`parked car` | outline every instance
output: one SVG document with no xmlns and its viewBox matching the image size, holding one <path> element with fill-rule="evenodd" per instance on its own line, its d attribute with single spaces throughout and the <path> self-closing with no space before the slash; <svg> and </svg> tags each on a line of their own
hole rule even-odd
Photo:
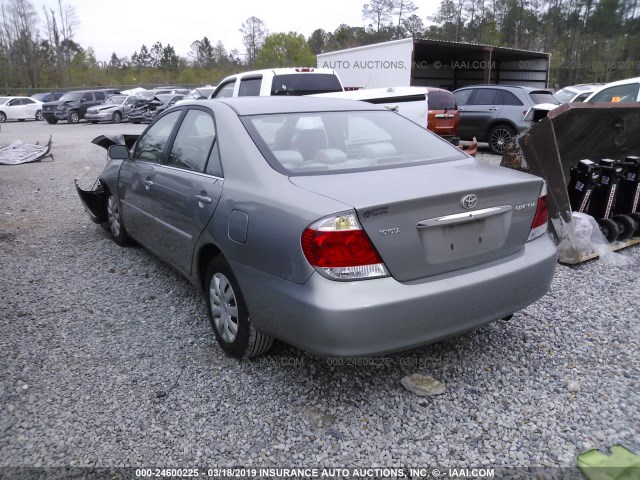
<svg viewBox="0 0 640 480">
<path fill-rule="evenodd" d="M 42 120 L 42 102 L 33 99 L 29 97 L 15 96 L 17 97 L 0 97 L 0 123 L 4 123 L 8 120 L 16 120 L 20 121 L 29 120 Z"/>
<path fill-rule="evenodd" d="M 565 103 L 573 103 L 582 102 L 596 90 L 600 88 L 603 84 L 577 84 L 579 85 L 568 86 L 556 91 L 553 95 L 560 104 Z"/>
<path fill-rule="evenodd" d="M 49 92 L 45 93 L 37 93 L 31 96 L 30 98 L 37 100 L 43 103 L 56 101 L 60 99 L 64 94 L 64 92 Z"/>
<path fill-rule="evenodd" d="M 87 110 L 85 117 L 86 120 L 92 123 L 97 123 L 103 121 L 107 121 L 113 123 L 119 123 L 123 120 L 126 120 L 128 115 L 133 108 L 145 101 L 142 97 L 131 95 L 111 95 L 106 101 L 99 105 L 91 107 Z"/>
<path fill-rule="evenodd" d="M 166 94 L 158 94 L 151 99 L 140 102 L 138 104 L 135 108 L 131 109 L 128 115 L 128 121 L 132 123 L 146 123 L 151 121 L 163 111 L 168 108 L 174 105 L 185 97 L 184 95 Z"/>
<path fill-rule="evenodd" d="M 65 120 L 69 123 L 77 123 L 84 118 L 88 109 L 93 106 L 99 105 L 106 100 L 109 95 L 120 93 L 115 89 L 101 89 L 97 90 L 86 90 L 74 91 L 66 93 L 56 102 L 48 102 L 43 105 L 42 113 L 46 121 L 51 124 L 54 124 L 61 120 Z"/>
<path fill-rule="evenodd" d="M 221 81 L 212 94 L 210 98 L 220 98 L 250 96 L 266 96 L 279 95 L 296 96 L 343 91 L 342 85 L 336 73 L 332 69 L 310 68 L 275 68 L 241 73 L 227 77 Z"/>
<path fill-rule="evenodd" d="M 208 85 L 204 87 L 199 87 L 191 90 L 188 95 L 186 95 L 184 99 L 178 101 L 176 104 L 181 104 L 193 100 L 202 100 L 209 99 L 209 98 L 215 89 L 217 87 L 215 86 Z"/>
<path fill-rule="evenodd" d="M 640 77 L 636 77 L 606 84 L 589 96 L 585 101 L 588 103 L 601 103 L 605 102 L 622 103 L 640 102 Z"/>
<path fill-rule="evenodd" d="M 441 136 L 455 145 L 459 145 L 459 131 L 460 115 L 455 96 L 448 90 L 432 87 L 428 87 L 428 100 L 429 104 L 428 123 L 428 129 Z"/>
<path fill-rule="evenodd" d="M 461 139 L 470 140 L 474 137 L 479 141 L 487 142 L 492 153 L 501 155 L 512 137 L 528 128 L 532 124 L 524 119 L 529 109 L 535 105 L 543 103 L 559 104 L 550 91 L 517 86 L 493 85 L 477 85 L 469 87 L 464 87 L 453 92 L 457 102 L 460 113 L 460 120 L 459 133 Z"/>
<path fill-rule="evenodd" d="M 503 318 L 541 298 L 548 290 L 556 265 L 556 248 L 547 235 L 546 192 L 542 178 L 480 162 L 412 122 L 378 105 L 346 100 L 307 98 L 253 98 L 193 102 L 165 110 L 140 136 L 131 148 L 113 144 L 109 149 L 109 161 L 93 191 L 77 190 L 92 221 L 106 224 L 112 239 L 121 246 L 135 240 L 172 265 L 205 293 L 211 324 L 223 351 L 234 357 L 252 357 L 267 351 L 275 338 L 320 355 L 375 355 L 416 347 Z"/>
</svg>

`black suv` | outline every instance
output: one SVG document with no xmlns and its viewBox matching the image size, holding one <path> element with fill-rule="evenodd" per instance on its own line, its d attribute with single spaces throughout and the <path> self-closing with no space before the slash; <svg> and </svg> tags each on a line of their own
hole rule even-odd
<svg viewBox="0 0 640 480">
<path fill-rule="evenodd" d="M 532 106 L 543 103 L 557 104 L 559 103 L 549 90 L 518 86 L 496 85 L 477 85 L 458 89 L 453 92 L 457 102 L 460 113 L 459 134 L 461 139 L 470 140 L 475 136 L 478 141 L 487 142 L 492 153 L 502 155 L 510 139 L 530 126 L 531 122 L 525 120 L 525 115 Z"/>
<path fill-rule="evenodd" d="M 78 123 L 85 115 L 89 107 L 101 104 L 111 95 L 120 93 L 117 89 L 100 89 L 98 90 L 84 90 L 68 92 L 61 97 L 58 101 L 45 103 L 42 108 L 42 113 L 45 120 L 50 124 L 54 124 L 61 120 L 65 120 L 71 123 Z"/>
</svg>

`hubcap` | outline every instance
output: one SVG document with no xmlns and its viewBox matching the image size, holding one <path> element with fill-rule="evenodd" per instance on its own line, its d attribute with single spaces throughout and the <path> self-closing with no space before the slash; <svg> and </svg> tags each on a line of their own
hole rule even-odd
<svg viewBox="0 0 640 480">
<path fill-rule="evenodd" d="M 110 196 L 108 199 L 107 210 L 108 218 L 110 229 L 112 233 L 115 237 L 119 236 L 121 228 L 121 224 L 119 211 L 117 203 L 114 197 Z"/>
<path fill-rule="evenodd" d="M 227 277 L 221 273 L 215 273 L 211 280 L 209 292 L 212 316 L 216 330 L 225 342 L 229 343 L 233 343 L 237 337 L 238 329 L 238 308 L 236 298 L 232 287 Z"/>
<path fill-rule="evenodd" d="M 496 151 L 500 152 L 504 151 L 508 142 L 511 138 L 511 135 L 509 131 L 504 129 L 497 129 L 493 134 L 491 140 L 492 145 Z"/>
</svg>

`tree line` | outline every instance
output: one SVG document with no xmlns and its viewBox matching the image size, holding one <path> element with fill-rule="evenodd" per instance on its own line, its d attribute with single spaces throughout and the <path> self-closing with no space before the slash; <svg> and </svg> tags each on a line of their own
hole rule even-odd
<svg viewBox="0 0 640 480">
<path fill-rule="evenodd" d="M 189 85 L 215 83 L 230 73 L 256 68 L 316 65 L 315 54 L 409 37 L 485 44 L 551 53 L 551 86 L 563 86 L 576 83 L 607 82 L 640 74 L 640 0 L 442 0 L 436 14 L 423 20 L 416 14 L 417 8 L 413 0 L 371 0 L 362 7 L 363 26 L 339 25 L 333 32 L 317 29 L 307 38 L 296 32 L 270 33 L 262 20 L 252 15 L 238 28 L 246 51 L 227 50 L 221 41 L 213 42 L 206 36 L 192 43 L 187 57 L 177 55 L 174 46 L 157 41 L 149 46 L 144 44 L 129 56 L 120 57 L 114 52 L 108 62 L 97 61 L 93 49 L 78 44 L 74 39 L 80 21 L 73 7 L 64 0 L 59 0 L 56 8 L 44 8 L 40 14 L 29 0 L 0 0 L 0 88 L 9 92 L 73 88 L 83 86 L 177 84 Z"/>
</svg>

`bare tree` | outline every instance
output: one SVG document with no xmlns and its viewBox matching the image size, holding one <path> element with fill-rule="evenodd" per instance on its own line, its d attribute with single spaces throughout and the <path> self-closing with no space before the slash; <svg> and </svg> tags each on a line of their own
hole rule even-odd
<svg viewBox="0 0 640 480">
<path fill-rule="evenodd" d="M 251 16 L 245 21 L 239 31 L 243 33 L 243 43 L 245 46 L 247 53 L 247 63 L 250 65 L 254 65 L 259 50 L 263 44 L 268 31 L 263 21 L 255 16 Z"/>
<path fill-rule="evenodd" d="M 371 2 L 362 6 L 362 18 L 366 20 L 370 20 L 376 25 L 376 32 L 380 32 L 382 28 L 389 25 L 394 11 L 394 0 L 371 0 Z"/>
</svg>

